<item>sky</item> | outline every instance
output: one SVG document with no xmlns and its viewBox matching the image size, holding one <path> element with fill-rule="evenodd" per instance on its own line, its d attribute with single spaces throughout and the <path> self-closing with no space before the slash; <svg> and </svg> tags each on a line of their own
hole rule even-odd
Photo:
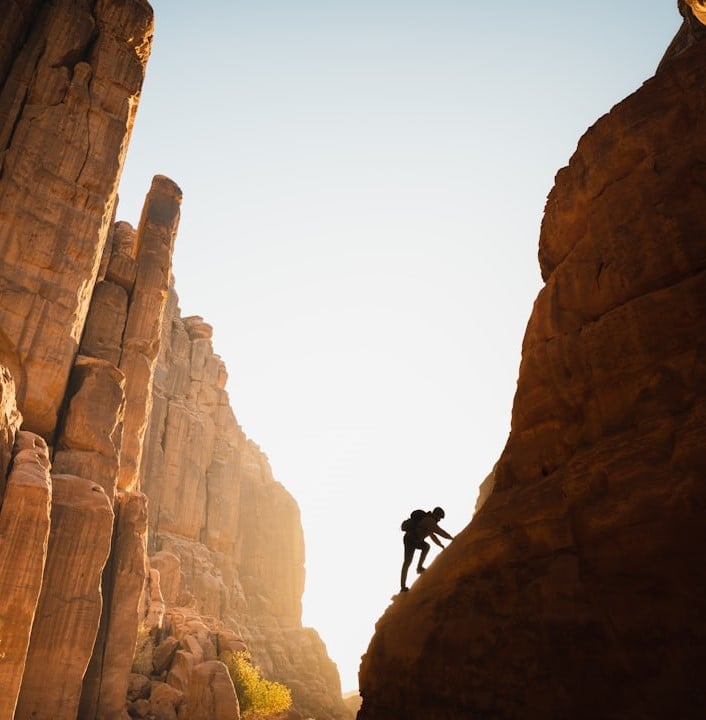
<svg viewBox="0 0 706 720">
<path fill-rule="evenodd" d="M 548 1 L 405 0 L 152 0 L 157 29 L 121 185 L 118 218 L 136 224 L 153 175 L 169 175 L 185 193 L 173 267 L 182 315 L 200 315 L 214 328 L 213 345 L 229 369 L 228 392 L 239 424 L 267 455 L 275 475 L 300 505 L 306 546 L 305 626 L 316 627 L 338 667 L 344 692 L 356 689 L 358 667 L 378 620 L 398 590 L 402 550 L 400 523 L 414 508 L 445 508 L 443 527 L 454 535 L 471 520 L 479 486 L 499 457 L 507 440 L 525 327 L 541 284 L 536 252 L 543 207 L 557 170 L 566 164 L 585 130 L 651 75 L 680 23 L 675 0 L 594 0 L 590 3 Z"/>
</svg>

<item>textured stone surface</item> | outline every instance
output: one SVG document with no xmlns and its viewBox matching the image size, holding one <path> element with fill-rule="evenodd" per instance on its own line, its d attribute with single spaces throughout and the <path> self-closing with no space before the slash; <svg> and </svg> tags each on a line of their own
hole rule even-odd
<svg viewBox="0 0 706 720">
<path fill-rule="evenodd" d="M 54 456 L 53 469 L 54 473 L 78 475 L 100 485 L 112 501 L 116 489 L 125 402 L 124 397 L 125 378 L 121 371 L 107 361 L 79 355 L 72 370 L 67 395 L 68 405 L 63 418 Z"/>
<path fill-rule="evenodd" d="M 0 510 L 0 653 L 0 718 L 12 718 L 18 697 L 30 639 L 30 635 L 41 588 L 50 526 L 51 486 L 47 445 L 43 439 L 31 433 L 20 431 L 12 468 Z"/>
<path fill-rule="evenodd" d="M 706 707 L 701 671 L 706 665 L 706 580 L 702 572 L 706 542 L 706 460 L 706 136 L 706 43 L 698 43 L 664 63 L 657 75 L 588 130 L 548 198 L 540 239 L 540 258 L 545 285 L 537 298 L 525 337 L 509 441 L 495 469 L 493 491 L 470 524 L 407 593 L 397 599 L 380 620 L 361 667 L 362 720 L 398 718 L 576 718 L 703 718 Z"/>
<path fill-rule="evenodd" d="M 233 685 L 225 665 L 218 661 L 213 660 L 200 663 L 195 666 L 192 672 L 185 700 L 187 710 L 183 715 L 191 720 L 231 720 L 239 717 L 240 709 Z"/>
<path fill-rule="evenodd" d="M 231 641 L 241 648 L 246 645 L 267 677 L 292 687 L 297 713 L 324 719 L 351 716 L 342 701 L 338 673 L 317 633 L 301 627 L 304 580 L 304 545 L 298 506 L 292 497 L 273 477 L 267 458 L 245 435 L 235 419 L 225 388 L 227 375 L 221 359 L 212 352 L 212 328 L 197 316 L 181 318 L 175 292 L 171 292 L 165 313 L 159 362 L 155 372 L 153 409 L 142 469 L 142 488 L 149 498 L 150 547 L 153 567 L 159 570 L 163 595 L 168 607 L 185 606 L 225 624 L 222 630 L 231 632 Z M 190 666 L 209 659 L 208 649 L 185 640 L 169 671 L 170 681 L 186 693 Z"/>
<path fill-rule="evenodd" d="M 44 579 L 31 636 L 25 671 L 15 716 L 16 720 L 76 720 L 83 677 L 89 662 L 98 630 L 102 606 L 100 578 L 109 554 L 114 516 L 110 501 L 100 486 L 82 478 L 63 475 L 52 475 L 51 526 Z"/>
<path fill-rule="evenodd" d="M 9 466 L 16 433 L 21 424 L 22 418 L 17 408 L 15 383 L 7 368 L 0 365 L 0 507 L 2 502 L 6 477 Z"/>
<path fill-rule="evenodd" d="M 80 338 L 114 206 L 116 186 L 132 126 L 152 34 L 152 10 L 144 0 L 77 2 L 71 0 L 43 3 L 21 0 L 12 4 L 6 31 L 4 10 L 0 64 L 6 74 L 0 97 L 0 312 L 3 320 L 0 335 L 0 359 L 10 370 L 18 387 L 18 403 L 27 428 L 49 439 L 54 431 L 66 384 Z"/>
<path fill-rule="evenodd" d="M 78 717 L 99 720 L 119 720 L 124 717 L 125 701 L 136 643 L 140 618 L 140 601 L 147 574 L 146 561 L 147 499 L 143 494 L 120 492 L 115 505 L 116 522 L 110 557 L 103 574 L 102 590 L 104 598 L 104 605 L 99 632 L 83 684 L 83 689 Z"/>
<path fill-rule="evenodd" d="M 126 408 L 122 447 L 119 487 L 128 491 L 137 487 L 145 432 L 150 418 L 153 379 L 160 343 L 160 334 L 166 301 L 171 279 L 171 261 L 174 240 L 179 220 L 179 211 L 182 195 L 175 183 L 163 176 L 155 176 L 148 194 L 137 233 L 137 269 L 123 338 L 120 368 L 130 380 L 126 387 Z"/>
</svg>

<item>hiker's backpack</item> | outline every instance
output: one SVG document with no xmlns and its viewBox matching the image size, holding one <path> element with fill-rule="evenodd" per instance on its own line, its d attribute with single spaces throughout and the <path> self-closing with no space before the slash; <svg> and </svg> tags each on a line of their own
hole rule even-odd
<svg viewBox="0 0 706 720">
<path fill-rule="evenodd" d="M 411 512 L 410 516 L 402 522 L 401 527 L 402 532 L 406 532 L 414 530 L 419 522 L 428 515 L 428 512 L 420 509 L 418 509 Z"/>
</svg>

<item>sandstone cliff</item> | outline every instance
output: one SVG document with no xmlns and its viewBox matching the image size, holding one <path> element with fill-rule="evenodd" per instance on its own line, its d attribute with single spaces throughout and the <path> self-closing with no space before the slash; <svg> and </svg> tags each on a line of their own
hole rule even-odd
<svg viewBox="0 0 706 720">
<path fill-rule="evenodd" d="M 495 468 L 490 495 L 471 522 L 406 595 L 399 597 L 381 618 L 361 666 L 362 720 L 401 718 L 576 718 L 703 718 L 706 708 L 702 671 L 706 666 L 705 487 L 706 403 L 706 44 L 691 32 L 691 42 L 671 50 L 654 78 L 596 122 L 580 141 L 568 166 L 559 172 L 547 202 L 538 252 L 545 285 L 536 301 L 526 332 L 508 443 Z M 696 20 L 684 4 L 690 28 Z"/>
<path fill-rule="evenodd" d="M 181 191 L 169 178 L 155 176 L 137 228 L 114 220 L 117 185 L 139 98 L 152 36 L 152 10 L 144 0 L 20 0 L 4 5 L 0 43 L 0 720 L 124 720 L 128 717 L 238 718 L 238 702 L 220 652 L 247 648 L 268 676 L 291 686 L 296 704 L 290 717 L 346 718 L 337 671 L 315 631 L 301 627 L 304 550 L 298 509 L 292 497 L 272 477 L 266 458 L 239 428 L 224 389 L 226 370 L 211 348 L 211 329 L 198 318 L 181 318 L 172 284 L 171 256 L 179 222 Z"/>
<path fill-rule="evenodd" d="M 155 633 L 155 654 L 171 637 L 189 635 L 186 618 L 198 616 L 209 618 L 194 633 L 196 653 L 216 656 L 223 649 L 247 647 L 267 677 L 291 687 L 298 717 L 343 718 L 350 715 L 342 701 L 339 675 L 316 632 L 301 626 L 301 598 L 304 588 L 304 546 L 298 506 L 286 489 L 274 480 L 267 458 L 239 427 L 224 389 L 227 375 L 223 362 L 212 350 L 212 328 L 199 317 L 180 317 L 176 293 L 171 289 L 164 321 L 161 350 L 154 383 L 154 406 L 145 451 L 142 486 L 149 499 L 150 554 L 152 566 L 159 571 L 162 596 L 167 609 L 167 620 L 162 630 Z"/>
</svg>

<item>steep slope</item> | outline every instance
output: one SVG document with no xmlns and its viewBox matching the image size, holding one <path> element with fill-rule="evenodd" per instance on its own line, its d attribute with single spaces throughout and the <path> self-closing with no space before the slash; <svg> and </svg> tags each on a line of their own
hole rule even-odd
<svg viewBox="0 0 706 720">
<path fill-rule="evenodd" d="M 488 718 L 643 718 L 703 718 L 706 707 L 701 671 L 706 665 L 706 580 L 701 570 L 706 558 L 706 464 L 703 449 L 706 444 L 706 43 L 695 41 L 669 54 L 654 78 L 604 116 L 586 134 L 549 195 L 541 231 L 539 255 L 545 285 L 537 299 L 526 331 L 509 441 L 495 469 L 493 490 L 473 520 L 406 595 L 399 597 L 380 620 L 361 667 L 362 720 Z"/>
</svg>

